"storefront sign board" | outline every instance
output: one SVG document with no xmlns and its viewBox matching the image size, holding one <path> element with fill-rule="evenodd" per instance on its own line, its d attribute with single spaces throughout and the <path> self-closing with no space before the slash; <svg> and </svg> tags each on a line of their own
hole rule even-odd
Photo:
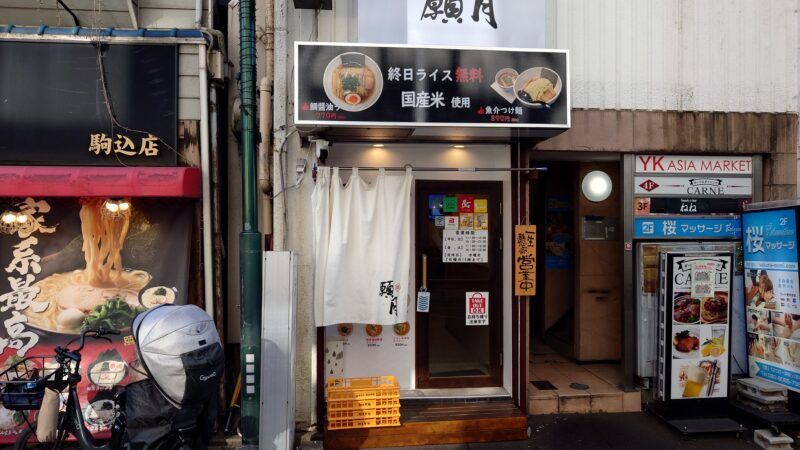
<svg viewBox="0 0 800 450">
<path fill-rule="evenodd" d="M 465 322 L 467 326 L 484 326 L 489 325 L 489 292 L 466 292 L 466 311 Z"/>
<path fill-rule="evenodd" d="M 720 399 L 727 401 L 730 376 L 730 307 L 732 275 L 732 255 L 728 253 L 711 254 L 707 253 L 684 254 L 662 253 L 662 270 L 667 277 L 661 299 L 665 304 L 663 317 L 664 333 L 661 337 L 664 363 L 660 375 L 664 379 L 660 386 L 660 393 L 663 400 L 683 402 L 691 400 Z"/>
<path fill-rule="evenodd" d="M 635 172 L 650 174 L 679 174 L 683 175 L 702 174 L 727 175 L 749 175 L 753 174 L 752 157 L 748 156 L 691 156 L 669 155 L 637 155 L 635 161 Z"/>
<path fill-rule="evenodd" d="M 0 74 L 0 161 L 4 164 L 29 165 L 177 166 L 177 113 L 178 93 L 177 45 L 103 44 L 101 50 L 92 42 L 0 41 L 0 53 L 3 57 L 3 69 Z M 98 57 L 102 57 L 104 73 L 102 77 Z M 52 70 L 56 61 L 59 70 Z M 100 78 L 105 79 L 106 90 Z"/>
<path fill-rule="evenodd" d="M 388 126 L 448 126 L 514 128 L 566 129 L 570 126 L 569 77 L 566 50 L 541 50 L 393 45 L 313 43 L 298 42 L 295 46 L 295 67 L 303 67 L 295 76 L 295 115 L 297 125 Z"/>
<path fill-rule="evenodd" d="M 636 197 L 634 200 L 634 214 L 638 216 L 654 214 L 687 215 L 724 214 L 738 214 L 746 204 L 750 203 L 750 198 L 731 198 L 673 197 Z"/>
<path fill-rule="evenodd" d="M 0 366 L 4 370 L 24 356 L 53 354 L 53 347 L 62 346 L 79 334 L 83 326 L 102 326 L 121 330 L 121 336 L 111 336 L 112 343 L 90 339 L 83 351 L 84 376 L 78 390 L 88 427 L 94 433 L 106 433 L 114 417 L 104 413 L 113 401 L 112 387 L 136 381 L 138 371 L 135 345 L 130 328 L 131 319 L 136 313 L 163 303 L 184 304 L 188 299 L 189 256 L 193 202 L 188 200 L 158 199 L 130 199 L 125 214 L 112 215 L 100 199 L 52 198 L 5 199 L 1 209 L 27 218 L 22 224 L 0 226 L 0 263 L 8 280 L 0 291 Z M 0 408 L 0 416 L 12 419 L 0 423 L 0 444 L 13 443 L 17 433 L 25 426 L 24 415 Z M 86 240 L 101 252 L 109 251 L 116 267 L 105 271 L 98 259 L 83 256 L 82 243 Z M 102 236 L 114 239 L 122 237 L 121 246 L 98 240 Z M 128 222 L 127 234 L 121 234 L 123 220 Z"/>
<path fill-rule="evenodd" d="M 800 283 L 798 279 L 797 217 L 795 207 L 769 210 L 745 212 L 743 216 L 744 239 L 745 297 L 747 308 L 747 341 L 749 374 L 784 386 L 800 393 L 800 302 Z"/>
<path fill-rule="evenodd" d="M 536 295 L 536 269 L 537 231 L 535 225 L 515 225 L 515 258 L 514 256 L 515 265 L 514 277 L 515 277 L 515 296 L 529 296 Z"/>
<path fill-rule="evenodd" d="M 635 176 L 634 181 L 634 193 L 638 195 L 667 195 L 709 197 L 733 196 L 748 197 L 752 195 L 752 178 L 746 177 L 726 177 L 706 176 L 674 177 L 650 176 Z"/>
<path fill-rule="evenodd" d="M 715 238 L 734 239 L 741 238 L 742 234 L 741 221 L 738 216 L 720 218 L 694 217 L 638 217 L 634 219 L 634 237 L 638 239 L 645 238 L 666 238 L 670 239 L 695 238 Z"/>
<path fill-rule="evenodd" d="M 488 247 L 489 243 L 488 230 L 481 230 L 461 229 L 455 230 L 446 228 L 443 231 L 443 262 L 448 263 L 488 263 Z"/>
</svg>

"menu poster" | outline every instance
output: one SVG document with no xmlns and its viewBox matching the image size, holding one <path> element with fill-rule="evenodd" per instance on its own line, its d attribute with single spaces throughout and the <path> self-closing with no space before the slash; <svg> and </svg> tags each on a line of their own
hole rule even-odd
<svg viewBox="0 0 800 450">
<path fill-rule="evenodd" d="M 728 387 L 730 374 L 729 341 L 730 330 L 729 325 L 732 266 L 733 255 L 722 253 L 697 253 L 693 254 L 669 254 L 666 261 L 668 278 L 665 285 L 666 315 L 663 343 L 666 359 L 665 374 L 668 391 L 665 395 L 665 399 L 681 401 L 691 399 L 726 398 L 728 394 Z"/>
<path fill-rule="evenodd" d="M 295 48 L 295 66 L 304 68 L 295 76 L 295 116 L 297 125 L 412 126 L 418 124 L 429 126 L 446 126 L 563 129 L 570 127 L 569 78 L 566 50 L 534 50 L 475 48 L 417 47 L 406 45 L 347 45 L 313 42 L 297 42 Z"/>
<path fill-rule="evenodd" d="M 0 297 L 0 372 L 13 368 L 26 357 L 37 355 L 52 355 L 54 347 L 67 345 L 87 327 L 106 327 L 120 330 L 121 335 L 109 337 L 111 341 L 89 339 L 82 353 L 81 381 L 78 385 L 78 393 L 87 427 L 99 438 L 105 438 L 113 421 L 115 408 L 112 389 L 136 381 L 141 373 L 129 323 L 137 313 L 165 303 L 184 304 L 187 300 L 192 202 L 178 199 L 25 198 L 5 200 L 0 208 L 4 216 L 13 215 L 17 221 L 0 221 L 0 266 L 5 272 Z M 13 443 L 28 421 L 34 421 L 36 412 L 12 411 L 0 406 L 0 445 Z M 38 358 L 27 361 L 28 368 L 44 369 L 54 367 L 55 360 Z M 109 262 L 95 256 L 105 253 Z"/>
<path fill-rule="evenodd" d="M 784 386 L 795 391 L 800 391 L 800 306 L 798 302 L 798 264 L 796 211 L 793 207 L 782 209 L 746 212 L 743 216 L 745 285 L 745 299 L 747 307 L 747 343 L 749 375 L 759 377 Z"/>
</svg>

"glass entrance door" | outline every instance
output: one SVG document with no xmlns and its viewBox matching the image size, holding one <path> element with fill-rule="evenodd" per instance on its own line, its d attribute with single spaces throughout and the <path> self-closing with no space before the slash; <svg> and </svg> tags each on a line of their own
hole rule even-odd
<svg viewBox="0 0 800 450">
<path fill-rule="evenodd" d="M 416 181 L 416 286 L 418 290 L 424 286 L 430 294 L 429 312 L 416 312 L 416 360 L 418 388 L 482 387 L 501 385 L 502 317 L 502 182 L 490 182 Z"/>
</svg>

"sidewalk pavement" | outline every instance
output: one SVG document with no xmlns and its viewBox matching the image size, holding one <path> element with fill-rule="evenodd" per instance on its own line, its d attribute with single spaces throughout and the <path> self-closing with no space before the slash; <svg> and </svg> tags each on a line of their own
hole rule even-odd
<svg viewBox="0 0 800 450">
<path fill-rule="evenodd" d="M 402 448 L 424 450 L 511 450 L 535 449 L 550 450 L 595 449 L 641 449 L 650 450 L 685 449 L 689 450 L 714 449 L 736 450 L 741 449 L 759 449 L 753 442 L 752 431 L 748 431 L 739 439 L 732 433 L 693 435 L 686 438 L 657 417 L 645 412 L 619 413 L 551 415 L 530 416 L 531 438 L 527 441 L 407 447 Z"/>
</svg>

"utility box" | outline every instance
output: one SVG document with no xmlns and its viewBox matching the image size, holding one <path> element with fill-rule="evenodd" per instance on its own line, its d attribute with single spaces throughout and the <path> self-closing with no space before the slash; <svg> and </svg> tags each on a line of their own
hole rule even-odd
<svg viewBox="0 0 800 450">
<path fill-rule="evenodd" d="M 263 287 L 261 382 L 261 404 L 259 448 L 271 450 L 289 450 L 293 448 L 295 424 L 295 401 L 294 396 L 295 388 L 294 365 L 296 349 L 295 344 L 297 287 L 297 255 L 292 252 L 265 252 L 264 260 Z"/>
</svg>

